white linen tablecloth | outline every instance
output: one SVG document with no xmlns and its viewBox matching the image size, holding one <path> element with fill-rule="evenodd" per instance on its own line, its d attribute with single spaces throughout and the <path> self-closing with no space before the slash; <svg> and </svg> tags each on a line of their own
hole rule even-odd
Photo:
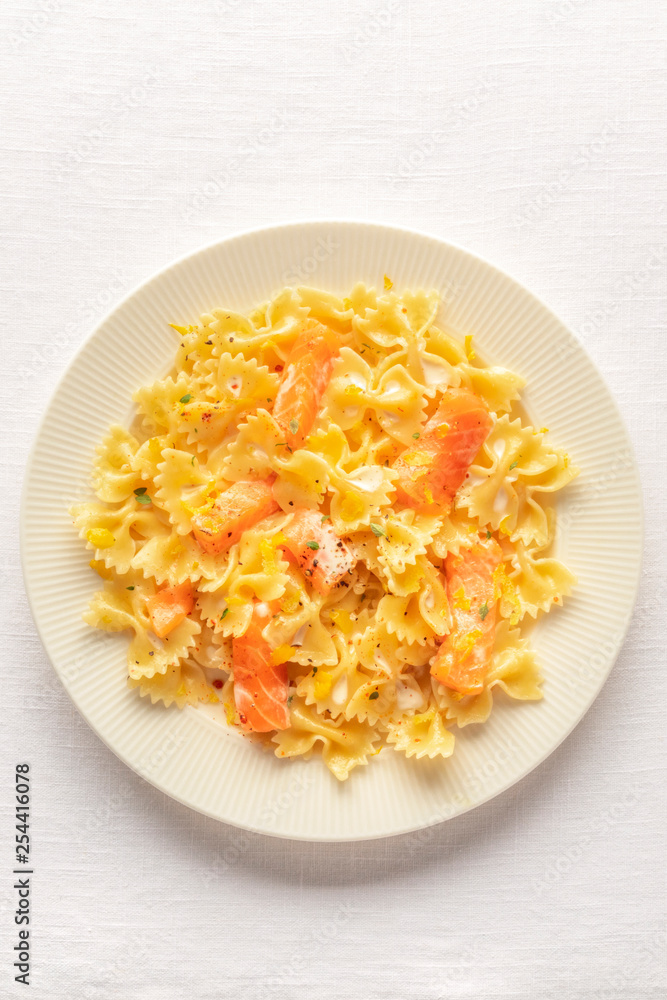
<svg viewBox="0 0 667 1000">
<path fill-rule="evenodd" d="M 0 996 L 23 995 L 13 978 L 13 765 L 31 762 L 33 806 L 32 995 L 41 998 L 283 998 L 329 1000 L 488 998 L 639 1000 L 665 997 L 664 767 L 666 614 L 665 470 L 667 193 L 665 182 L 665 7 L 649 0 L 467 0 L 273 0 L 75 3 L 71 0 L 10 0 L 0 8 L 2 145 L 0 302 L 3 511 L 0 553 L 3 723 Z M 83 722 L 53 675 L 31 621 L 21 578 L 17 523 L 23 467 L 41 414 L 62 370 L 99 319 L 138 283 L 177 256 L 243 228 L 315 216 L 366 219 L 414 226 L 473 249 L 525 282 L 577 332 L 608 380 L 630 429 L 643 475 L 647 533 L 642 585 L 633 626 L 610 680 L 583 722 L 543 766 L 497 800 L 439 828 L 424 844 L 412 837 L 352 845 L 312 845 L 252 836 L 206 819 L 166 798 L 121 764 Z"/>
</svg>

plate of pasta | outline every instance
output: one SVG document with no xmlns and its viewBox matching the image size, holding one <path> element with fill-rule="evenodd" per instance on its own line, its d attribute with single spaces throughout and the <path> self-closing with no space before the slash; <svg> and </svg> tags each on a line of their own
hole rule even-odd
<svg viewBox="0 0 667 1000">
<path fill-rule="evenodd" d="M 241 234 L 185 257 L 141 286 L 104 321 L 75 357 L 50 404 L 30 458 L 21 516 L 24 572 L 34 617 L 55 670 L 89 724 L 121 759 L 175 799 L 223 821 L 276 836 L 325 840 L 364 839 L 420 829 L 456 815 L 503 791 L 541 762 L 577 723 L 603 685 L 627 629 L 640 573 L 641 500 L 636 467 L 624 425 L 600 375 L 577 341 L 542 303 L 509 277 L 470 253 L 424 234 L 366 223 L 324 222 L 288 225 Z"/>
</svg>

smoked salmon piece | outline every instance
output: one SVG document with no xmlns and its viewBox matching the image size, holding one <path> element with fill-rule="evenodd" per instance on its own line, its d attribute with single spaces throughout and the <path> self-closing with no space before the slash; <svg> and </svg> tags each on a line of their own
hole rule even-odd
<svg viewBox="0 0 667 1000">
<path fill-rule="evenodd" d="M 232 639 L 234 692 L 235 704 L 243 729 L 256 732 L 268 732 L 289 728 L 290 717 L 287 705 L 288 693 L 288 675 L 286 663 L 274 664 L 271 657 L 271 648 L 262 635 L 262 630 L 271 618 L 271 608 L 266 604 L 256 602 L 250 623 L 244 635 Z"/>
<path fill-rule="evenodd" d="M 477 543 L 458 555 L 448 554 L 445 565 L 448 598 L 453 621 L 452 629 L 442 642 L 431 665 L 431 674 L 437 681 L 463 695 L 476 694 L 482 690 L 493 652 L 497 613 L 497 591 L 495 573 L 501 563 L 502 551 L 497 541 L 492 538 Z"/>
<path fill-rule="evenodd" d="M 279 510 L 279 506 L 272 495 L 272 482 L 264 480 L 235 482 L 216 499 L 210 509 L 194 513 L 191 519 L 193 533 L 202 548 L 208 553 L 219 554 L 228 550 L 234 543 L 238 541 L 243 533 L 263 518 Z"/>
<path fill-rule="evenodd" d="M 347 545 L 338 537 L 330 523 L 316 510 L 304 509 L 296 512 L 292 521 L 283 530 L 287 548 L 294 557 L 313 588 L 323 595 L 328 594 L 336 584 L 340 582 L 355 565 L 355 561 Z"/>
<path fill-rule="evenodd" d="M 455 496 L 465 479 L 469 468 L 493 426 L 493 420 L 486 406 L 474 393 L 466 389 L 450 389 L 444 393 L 437 411 L 426 424 L 420 437 L 415 444 L 400 455 L 393 467 L 399 474 L 396 489 L 399 502 L 423 512 L 433 513 L 450 509 Z"/>
<path fill-rule="evenodd" d="M 147 604 L 152 630 L 161 639 L 178 626 L 193 609 L 194 605 L 194 593 L 191 585 L 188 581 L 182 584 L 172 587 L 164 588 L 148 599 Z"/>
<path fill-rule="evenodd" d="M 317 321 L 311 319 L 304 321 L 288 356 L 274 405 L 273 414 L 274 418 L 284 432 L 287 445 L 293 450 L 301 447 L 316 418 L 323 395 L 328 385 L 340 347 L 340 341 L 338 335 Z"/>
</svg>

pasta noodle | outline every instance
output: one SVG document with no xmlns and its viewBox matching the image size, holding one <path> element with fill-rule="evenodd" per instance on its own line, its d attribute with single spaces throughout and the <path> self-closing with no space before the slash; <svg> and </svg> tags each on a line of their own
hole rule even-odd
<svg viewBox="0 0 667 1000">
<path fill-rule="evenodd" d="M 70 508 L 76 528 L 92 554 L 91 565 L 105 581 L 83 617 L 91 626 L 112 632 L 128 631 L 128 685 L 163 707 L 208 704 L 221 720 L 282 758 L 317 754 L 340 781 L 384 748 L 415 758 L 451 757 L 458 729 L 488 720 L 497 692 L 519 702 L 542 698 L 540 670 L 521 625 L 561 604 L 577 581 L 552 553 L 557 515 L 548 501 L 578 474 L 568 455 L 527 423 L 518 403 L 525 380 L 509 370 L 480 362 L 469 336 L 462 342 L 439 324 L 436 292 L 376 290 L 358 283 L 345 298 L 313 288 L 286 288 L 246 316 L 217 308 L 193 326 L 173 328 L 178 338 L 173 369 L 135 394 L 136 417 L 130 430 L 114 425 L 98 448 L 91 480 L 95 498 Z"/>
</svg>

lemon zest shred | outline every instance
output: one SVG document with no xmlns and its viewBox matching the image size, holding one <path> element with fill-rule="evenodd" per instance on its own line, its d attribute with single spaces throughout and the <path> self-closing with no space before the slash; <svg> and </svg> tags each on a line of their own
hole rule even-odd
<svg viewBox="0 0 667 1000">
<path fill-rule="evenodd" d="M 86 532 L 86 537 L 89 542 L 98 549 L 103 549 L 111 547 L 115 544 L 115 538 L 111 531 L 105 528 L 91 528 Z"/>
<path fill-rule="evenodd" d="M 283 597 L 280 601 L 280 607 L 282 611 L 288 614 L 294 613 L 299 606 L 300 600 L 298 592 Z"/>
<path fill-rule="evenodd" d="M 273 665 L 279 665 L 291 660 L 296 648 L 288 644 L 282 644 L 271 651 L 271 661 Z"/>
<path fill-rule="evenodd" d="M 430 466 L 433 462 L 433 458 L 431 454 L 423 450 L 415 450 L 403 455 L 403 459 L 405 463 L 411 466 L 421 468 Z"/>
<path fill-rule="evenodd" d="M 110 580 L 113 578 L 113 574 L 111 570 L 107 569 L 103 561 L 92 559 L 89 564 L 92 569 L 103 579 Z"/>
<path fill-rule="evenodd" d="M 313 685 L 313 694 L 316 700 L 321 700 L 327 697 L 330 693 L 333 686 L 333 677 L 331 673 L 319 670 Z"/>
<path fill-rule="evenodd" d="M 415 592 L 418 589 L 421 582 L 421 570 L 418 564 L 417 564 L 407 566 L 401 577 L 402 585 L 411 593 Z M 390 592 L 386 587 L 383 580 L 382 582 L 386 592 Z"/>
<path fill-rule="evenodd" d="M 471 600 L 465 596 L 465 591 L 462 585 L 453 595 L 453 604 L 455 608 L 467 611 L 471 610 Z"/>
<path fill-rule="evenodd" d="M 262 571 L 268 575 L 274 575 L 279 571 L 276 562 L 276 550 L 271 539 L 262 539 L 259 544 L 259 547 L 262 560 Z"/>
<path fill-rule="evenodd" d="M 500 564 L 493 573 L 493 601 L 502 599 L 503 605 L 500 612 L 505 612 L 510 609 L 509 619 L 510 625 L 516 625 L 520 621 L 521 615 L 521 606 L 517 591 L 513 581 L 509 579 L 504 565 Z"/>
<path fill-rule="evenodd" d="M 330 617 L 332 621 L 345 635 L 349 635 L 353 630 L 353 624 L 351 619 L 350 612 L 340 609 L 331 612 Z"/>
<path fill-rule="evenodd" d="M 355 493 L 349 491 L 345 493 L 340 509 L 340 519 L 348 523 L 355 521 L 364 514 L 366 508 L 363 502 Z"/>
<path fill-rule="evenodd" d="M 474 629 L 455 640 L 454 646 L 456 650 L 462 654 L 463 658 L 467 657 L 477 641 L 483 634 L 480 629 Z"/>
</svg>

